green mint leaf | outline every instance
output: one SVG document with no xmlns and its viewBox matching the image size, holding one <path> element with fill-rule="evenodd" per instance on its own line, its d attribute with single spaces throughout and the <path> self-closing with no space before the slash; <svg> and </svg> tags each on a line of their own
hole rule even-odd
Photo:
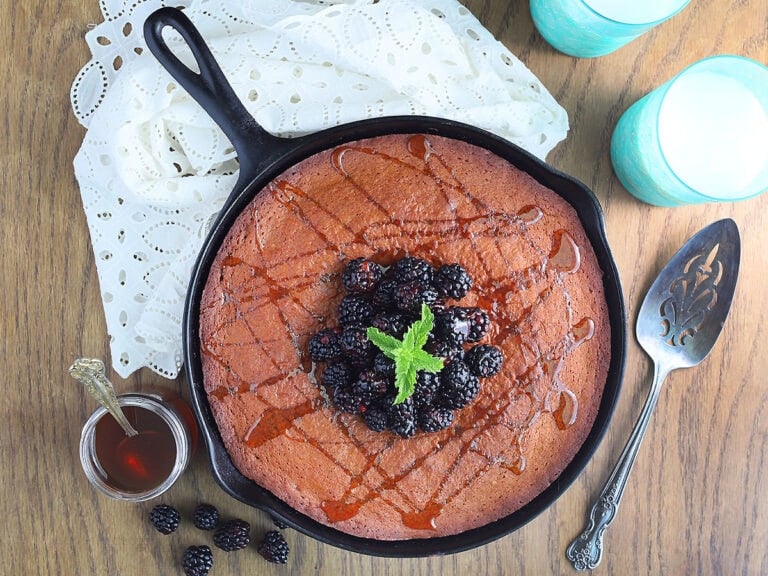
<svg viewBox="0 0 768 576">
<path fill-rule="evenodd" d="M 396 378 L 395 383 L 398 393 L 393 404 L 399 404 L 403 402 L 412 395 L 415 390 L 415 386 L 417 375 L 416 370 L 412 362 L 396 362 L 395 372 Z"/>
<path fill-rule="evenodd" d="M 420 349 L 426 344 L 428 336 L 433 327 L 434 320 L 434 316 L 430 309 L 427 305 L 422 303 L 421 314 L 421 319 L 414 322 L 409 328 L 405 335 L 403 342 L 406 347 L 412 349 Z"/>
<path fill-rule="evenodd" d="M 394 337 L 389 335 L 374 327 L 368 327 L 366 332 L 367 338 L 387 356 L 392 359 L 395 359 L 396 351 L 402 348 L 403 344 L 401 341 Z"/>
<path fill-rule="evenodd" d="M 443 361 L 422 349 L 426 343 L 434 322 L 434 316 L 427 305 L 422 304 L 421 319 L 414 322 L 409 328 L 402 341 L 381 331 L 374 327 L 369 327 L 366 332 L 367 338 L 387 356 L 395 361 L 395 385 L 398 391 L 394 404 L 401 404 L 414 393 L 418 371 L 437 372 L 443 368 Z"/>
<path fill-rule="evenodd" d="M 434 356 L 424 350 L 420 349 L 412 352 L 413 364 L 417 371 L 424 371 L 432 373 L 438 372 L 443 369 L 444 364 L 442 359 Z"/>
</svg>

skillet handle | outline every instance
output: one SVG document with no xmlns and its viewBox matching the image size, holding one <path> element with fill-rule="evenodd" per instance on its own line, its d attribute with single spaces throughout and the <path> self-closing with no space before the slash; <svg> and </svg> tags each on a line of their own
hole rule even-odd
<svg viewBox="0 0 768 576">
<path fill-rule="evenodd" d="M 239 181 L 243 183 L 251 180 L 286 144 L 284 140 L 270 134 L 260 126 L 238 98 L 200 33 L 188 17 L 179 8 L 163 7 L 150 14 L 144 25 L 144 37 L 149 49 L 161 64 L 204 109 L 219 126 L 235 147 L 240 165 Z M 199 68 L 199 73 L 186 65 L 176 56 L 163 37 L 162 32 L 165 27 L 170 27 L 180 34 L 191 51 Z M 264 155 L 257 158 L 256 151 Z"/>
</svg>

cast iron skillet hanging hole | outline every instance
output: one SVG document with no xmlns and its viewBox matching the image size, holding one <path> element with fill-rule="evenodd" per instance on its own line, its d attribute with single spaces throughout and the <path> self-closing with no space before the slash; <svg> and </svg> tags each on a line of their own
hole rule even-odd
<svg viewBox="0 0 768 576">
<path fill-rule="evenodd" d="M 236 151 L 240 165 L 239 182 L 248 182 L 259 171 L 259 167 L 269 163 L 271 158 L 279 157 L 283 152 L 291 148 L 290 142 L 271 135 L 260 126 L 238 98 L 208 46 L 197 29 L 183 12 L 174 8 L 166 7 L 155 11 L 145 22 L 144 35 L 147 45 L 163 66 L 205 110 L 219 126 L 232 143 Z M 199 72 L 186 65 L 167 42 L 164 33 L 166 27 L 176 31 L 184 41 L 194 57 Z"/>
</svg>

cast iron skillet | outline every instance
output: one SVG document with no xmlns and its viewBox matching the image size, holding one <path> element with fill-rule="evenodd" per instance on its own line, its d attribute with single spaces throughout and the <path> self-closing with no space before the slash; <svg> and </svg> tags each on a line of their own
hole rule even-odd
<svg viewBox="0 0 768 576">
<path fill-rule="evenodd" d="M 214 476 L 225 491 L 246 504 L 260 508 L 298 530 L 321 541 L 341 548 L 372 555 L 399 557 L 414 557 L 458 552 L 487 543 L 517 529 L 531 520 L 561 496 L 585 467 L 605 432 L 619 392 L 624 367 L 626 340 L 624 304 L 617 270 L 606 240 L 602 211 L 592 192 L 579 182 L 551 168 L 518 147 L 490 133 L 458 122 L 428 117 L 389 117 L 355 122 L 294 139 L 275 138 L 260 127 L 238 99 L 199 32 L 182 12 L 173 8 L 162 8 L 150 15 L 144 26 L 145 41 L 159 61 L 219 125 L 235 147 L 241 165 L 237 183 L 209 232 L 194 267 L 188 290 L 183 323 L 183 336 L 185 371 L 194 407 L 208 450 Z M 237 217 L 258 192 L 275 177 L 291 166 L 314 154 L 350 141 L 393 133 L 421 133 L 438 135 L 465 141 L 488 150 L 505 159 L 566 199 L 576 210 L 595 250 L 604 274 L 603 281 L 610 314 L 612 355 L 607 382 L 595 423 L 580 451 L 555 482 L 523 508 L 497 521 L 457 535 L 416 540 L 382 541 L 352 536 L 321 524 L 293 509 L 269 492 L 240 474 L 229 459 L 210 409 L 203 385 L 199 339 L 199 303 L 212 262 L 227 233 Z M 179 32 L 191 50 L 200 71 L 196 72 L 182 63 L 162 38 L 162 32 L 167 26 Z"/>
</svg>

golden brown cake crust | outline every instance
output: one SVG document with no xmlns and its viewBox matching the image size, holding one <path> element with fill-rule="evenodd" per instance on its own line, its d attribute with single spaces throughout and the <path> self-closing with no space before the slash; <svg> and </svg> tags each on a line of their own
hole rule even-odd
<svg viewBox="0 0 768 576">
<path fill-rule="evenodd" d="M 239 471 L 296 509 L 322 523 L 354 535 L 385 540 L 445 536 L 481 526 L 513 512 L 542 492 L 572 460 L 593 426 L 610 363 L 610 329 L 601 269 L 574 209 L 560 197 L 489 151 L 459 141 L 435 136 L 393 135 L 355 142 L 314 156 L 286 171 L 260 192 L 236 221 L 214 261 L 201 301 L 200 333 L 205 390 L 227 450 Z M 322 328 L 335 325 L 334 311 L 343 294 L 339 275 L 346 261 L 364 255 L 385 265 L 408 253 L 436 263 L 459 262 L 475 280 L 473 290 L 459 303 L 484 307 L 492 318 L 492 328 L 485 340 L 501 348 L 506 359 L 501 373 L 484 381 L 475 403 L 458 412 L 450 429 L 404 439 L 388 432 L 372 433 L 358 417 L 337 412 L 320 393 L 307 351 L 308 339 Z"/>
</svg>

